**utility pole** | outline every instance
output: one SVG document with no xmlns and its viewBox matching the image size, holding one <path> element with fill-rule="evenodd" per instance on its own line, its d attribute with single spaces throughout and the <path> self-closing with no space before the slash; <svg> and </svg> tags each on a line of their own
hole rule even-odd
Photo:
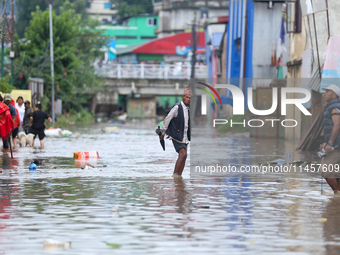
<svg viewBox="0 0 340 255">
<path fill-rule="evenodd" d="M 191 68 L 190 82 L 190 86 L 192 93 L 192 99 L 191 108 L 192 110 L 190 114 L 191 114 L 191 118 L 195 123 L 195 116 L 197 101 L 195 86 L 195 80 L 194 82 L 195 77 L 195 73 L 196 55 L 196 47 L 197 49 L 196 40 L 196 12 L 194 12 L 194 18 L 192 26 L 192 49 Z"/>
<path fill-rule="evenodd" d="M 11 50 L 10 54 L 11 62 L 11 80 L 10 82 L 12 86 L 14 83 L 14 65 L 13 63 L 15 55 L 14 50 L 14 19 L 14 0 L 12 0 L 12 12 L 12 29 L 11 34 L 12 32 L 11 39 Z"/>
<path fill-rule="evenodd" d="M 194 79 L 195 77 L 195 73 L 196 55 L 196 51 L 197 47 L 196 42 L 196 11 L 194 14 L 194 20 L 192 26 L 192 51 L 191 68 L 191 77 L 189 78 Z"/>
<path fill-rule="evenodd" d="M 2 54 L 1 57 L 1 77 L 4 77 L 4 44 L 5 30 L 5 26 L 4 17 L 1 18 L 3 23 L 2 24 L 2 32 L 1 53 Z M 2 1 L 3 15 L 5 15 L 5 0 Z"/>
<path fill-rule="evenodd" d="M 52 6 L 50 3 L 49 8 L 49 12 L 50 38 L 50 55 L 51 67 L 51 71 L 52 89 L 51 87 L 52 93 L 52 121 L 54 124 L 55 118 L 54 101 L 54 59 L 53 42 L 53 33 L 52 12 Z"/>
</svg>

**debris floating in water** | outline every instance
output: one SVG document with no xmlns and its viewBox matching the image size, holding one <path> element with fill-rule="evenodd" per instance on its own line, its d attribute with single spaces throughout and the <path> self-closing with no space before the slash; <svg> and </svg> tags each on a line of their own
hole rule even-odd
<svg viewBox="0 0 340 255">
<path fill-rule="evenodd" d="M 71 242 L 63 242 L 51 239 L 45 239 L 44 242 L 44 247 L 45 249 L 60 248 L 67 249 L 71 248 Z"/>
<path fill-rule="evenodd" d="M 32 162 L 37 165 L 41 165 L 43 162 L 44 161 L 40 159 L 36 159 Z"/>
<path fill-rule="evenodd" d="M 95 169 L 95 167 L 93 165 L 89 164 L 87 164 L 85 168 L 86 169 Z"/>
<path fill-rule="evenodd" d="M 29 170 L 36 170 L 37 169 L 37 165 L 33 162 L 32 162 L 29 167 Z"/>
<path fill-rule="evenodd" d="M 276 159 L 272 161 L 268 161 L 262 162 L 257 163 L 257 165 L 280 165 L 288 163 L 285 161 L 287 160 L 282 159 L 278 158 L 280 159 Z"/>
<path fill-rule="evenodd" d="M 109 246 L 111 247 L 109 248 L 117 249 L 121 248 L 122 245 L 121 244 L 113 243 L 105 243 Z"/>
<path fill-rule="evenodd" d="M 113 206 L 112 211 L 112 216 L 119 216 L 119 213 L 120 211 L 118 206 Z"/>
<path fill-rule="evenodd" d="M 99 155 L 97 151 L 77 151 L 79 152 L 74 152 L 74 159 L 95 159 L 99 158 Z"/>
<path fill-rule="evenodd" d="M 89 170 L 94 169 L 95 169 L 95 166 L 94 166 L 90 164 L 86 164 L 86 165 L 81 167 L 81 169 Z"/>
<path fill-rule="evenodd" d="M 48 129 L 44 129 L 46 130 L 44 132 L 46 136 L 51 137 L 55 137 L 62 136 L 62 129 L 58 128 L 54 128 L 52 127 Z"/>
<path fill-rule="evenodd" d="M 63 136 L 68 137 L 66 136 L 71 136 L 72 134 L 72 132 L 68 130 L 63 130 L 62 133 Z"/>
<path fill-rule="evenodd" d="M 197 205 L 193 205 L 194 207 L 199 208 L 206 209 L 210 209 L 210 206 L 206 206 L 202 205 L 204 206 Z"/>
</svg>

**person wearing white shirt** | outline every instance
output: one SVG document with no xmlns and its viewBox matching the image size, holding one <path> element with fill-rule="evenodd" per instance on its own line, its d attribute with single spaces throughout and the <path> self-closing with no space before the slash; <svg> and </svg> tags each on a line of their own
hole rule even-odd
<svg viewBox="0 0 340 255">
<path fill-rule="evenodd" d="M 23 130 L 23 126 L 22 126 L 25 113 L 25 107 L 23 103 L 24 101 L 22 96 L 19 96 L 15 105 L 15 106 L 18 110 L 20 118 L 20 124 L 18 132 L 24 131 Z"/>
<path fill-rule="evenodd" d="M 172 108 L 166 117 L 163 122 L 162 128 L 162 135 L 160 136 L 160 140 L 164 140 L 164 136 L 166 133 L 172 141 L 176 151 L 179 154 L 175 166 L 173 177 L 180 177 L 182 174 L 187 156 L 187 146 L 190 140 L 190 114 L 189 107 L 191 100 L 191 93 L 190 88 L 186 88 L 182 97 L 182 101 L 174 106 Z"/>
</svg>

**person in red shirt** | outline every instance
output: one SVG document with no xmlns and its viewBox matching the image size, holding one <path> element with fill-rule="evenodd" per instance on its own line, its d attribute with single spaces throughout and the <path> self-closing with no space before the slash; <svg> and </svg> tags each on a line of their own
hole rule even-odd
<svg viewBox="0 0 340 255">
<path fill-rule="evenodd" d="M 17 146 L 17 141 L 16 137 L 18 134 L 18 132 L 21 120 L 20 119 L 19 112 L 17 108 L 15 108 L 16 112 L 17 113 L 14 124 L 14 129 L 12 133 L 12 138 L 14 146 L 13 148 L 14 150 Z M 13 105 L 15 107 L 15 103 L 14 99 L 11 99 L 11 105 Z"/>
<path fill-rule="evenodd" d="M 0 107 L 0 131 L 3 142 L 3 148 L 6 152 L 9 147 L 9 138 L 11 134 L 14 129 L 14 123 L 16 118 L 16 114 L 15 107 L 13 107 L 10 103 L 11 99 L 11 95 L 6 93 L 3 99 L 0 95 L 0 102 L 1 100 Z"/>
</svg>

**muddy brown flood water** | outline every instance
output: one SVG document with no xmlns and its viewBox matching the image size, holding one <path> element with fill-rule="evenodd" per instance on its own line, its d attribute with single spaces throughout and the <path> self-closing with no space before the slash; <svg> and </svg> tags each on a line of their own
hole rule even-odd
<svg viewBox="0 0 340 255">
<path fill-rule="evenodd" d="M 190 178 L 189 165 L 184 169 L 183 180 L 170 178 L 177 155 L 170 141 L 166 141 L 166 152 L 162 150 L 154 131 L 155 125 L 133 125 L 103 124 L 88 128 L 80 128 L 73 131 L 81 133 L 70 137 L 46 138 L 45 149 L 38 151 L 30 147 L 16 149 L 12 161 L 7 153 L 1 154 L 0 161 L 1 172 L 0 177 L 0 254 L 207 254 L 340 254 L 340 197 L 335 197 L 323 181 L 324 194 L 320 192 L 320 175 L 245 175 L 241 177 L 220 176 L 205 178 Z M 234 164 L 241 164 L 245 158 L 251 163 L 284 157 L 294 146 L 282 141 L 258 141 L 245 135 L 229 135 L 229 143 L 242 144 L 242 149 L 226 154 Z M 73 151 L 97 150 L 101 158 L 90 162 L 96 169 L 80 169 L 86 162 L 73 161 Z M 71 249 L 44 249 L 44 239 L 71 241 Z M 35 171 L 29 171 L 28 167 L 33 159 L 43 159 L 43 164 Z M 291 160 L 308 156 L 293 152 Z M 104 133 L 105 127 L 115 125 L 120 129 L 109 129 Z M 259 150 L 259 143 L 264 143 L 268 150 Z"/>
</svg>

